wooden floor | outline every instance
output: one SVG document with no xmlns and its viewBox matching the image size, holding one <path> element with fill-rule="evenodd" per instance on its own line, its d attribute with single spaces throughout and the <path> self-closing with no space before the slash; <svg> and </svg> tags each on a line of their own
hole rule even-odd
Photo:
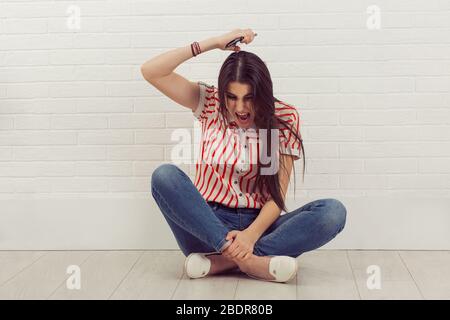
<svg viewBox="0 0 450 320">
<path fill-rule="evenodd" d="M 400 251 L 316 250 L 304 254 L 297 258 L 299 262 L 299 272 L 297 278 L 285 284 L 255 280 L 239 272 L 196 279 L 188 279 L 183 272 L 184 255 L 179 251 L 0 251 L 0 299 L 210 299 L 328 299 L 450 299 L 450 251 Z M 80 267 L 81 289 L 67 289 L 67 278 L 74 276 L 66 271 L 72 264 Z M 379 266 L 382 288 L 368 288 L 368 278 L 373 278 L 372 269 L 367 270 L 369 266 Z"/>
</svg>

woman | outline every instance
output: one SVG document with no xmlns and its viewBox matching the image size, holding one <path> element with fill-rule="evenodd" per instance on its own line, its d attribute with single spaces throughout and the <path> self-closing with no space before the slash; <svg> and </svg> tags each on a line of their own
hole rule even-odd
<svg viewBox="0 0 450 320">
<path fill-rule="evenodd" d="M 275 98 L 273 92 L 271 77 L 265 63 L 253 53 L 243 51 L 236 45 L 227 48 L 228 42 L 243 36 L 242 43 L 250 44 L 256 36 L 251 29 L 236 29 L 230 32 L 163 53 L 141 65 L 142 76 L 161 92 L 179 104 L 190 109 L 202 126 L 202 137 L 194 182 L 174 164 L 164 164 L 155 169 L 151 178 L 152 194 L 174 235 L 178 244 L 185 256 L 185 272 L 191 278 L 198 278 L 239 268 L 243 272 L 253 278 L 270 281 L 286 282 L 294 278 L 297 272 L 297 257 L 303 253 L 321 247 L 332 239 L 345 227 L 346 209 L 340 201 L 333 199 L 320 199 L 288 212 L 284 202 L 294 161 L 300 159 L 300 150 L 303 154 L 303 169 L 305 165 L 303 145 L 300 133 L 300 119 L 296 108 Z M 172 71 L 180 64 L 186 60 L 213 49 L 235 51 L 227 57 L 220 70 L 217 88 L 202 82 L 192 82 Z M 281 215 L 282 210 L 288 213 Z"/>
</svg>

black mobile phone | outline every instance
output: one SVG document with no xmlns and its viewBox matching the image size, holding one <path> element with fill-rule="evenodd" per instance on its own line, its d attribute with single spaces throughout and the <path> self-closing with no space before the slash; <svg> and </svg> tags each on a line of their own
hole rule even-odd
<svg viewBox="0 0 450 320">
<path fill-rule="evenodd" d="M 236 38 L 228 43 L 225 47 L 227 48 L 230 47 L 237 45 L 236 44 L 244 39 L 244 36 L 243 36 Z M 253 34 L 256 36 L 257 36 L 257 33 Z"/>
<path fill-rule="evenodd" d="M 242 37 L 239 37 L 229 42 L 226 46 L 226 48 L 234 46 L 244 38 L 244 36 L 240 36 Z"/>
</svg>

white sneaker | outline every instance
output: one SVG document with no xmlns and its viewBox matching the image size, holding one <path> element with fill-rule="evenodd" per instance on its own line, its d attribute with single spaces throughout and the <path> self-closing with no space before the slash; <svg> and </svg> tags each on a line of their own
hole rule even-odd
<svg viewBox="0 0 450 320">
<path fill-rule="evenodd" d="M 255 279 L 276 282 L 287 282 L 291 280 L 295 277 L 297 273 L 298 267 L 297 259 L 292 257 L 286 256 L 272 256 L 269 263 L 269 272 L 275 279 L 269 280 L 271 279 L 265 279 L 254 276 L 247 273 L 248 276 Z"/>
<path fill-rule="evenodd" d="M 216 255 L 221 253 L 214 251 L 207 253 L 192 253 L 187 256 L 184 265 L 184 270 L 186 274 L 189 278 L 200 278 L 205 277 L 209 273 L 211 265 L 211 260 L 205 257 L 211 255 Z M 228 246 L 232 244 L 233 240 L 228 240 L 221 249 L 223 252 Z"/>
<path fill-rule="evenodd" d="M 186 257 L 184 265 L 184 270 L 186 274 L 189 278 L 200 278 L 204 277 L 209 273 L 211 265 L 210 259 L 206 258 L 205 253 L 191 253 Z"/>
</svg>

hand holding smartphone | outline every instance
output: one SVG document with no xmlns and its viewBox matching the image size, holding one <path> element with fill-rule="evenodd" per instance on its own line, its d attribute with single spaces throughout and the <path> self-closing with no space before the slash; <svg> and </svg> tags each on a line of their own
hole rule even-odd
<svg viewBox="0 0 450 320">
<path fill-rule="evenodd" d="M 232 47 L 236 46 L 238 42 L 241 42 L 244 38 L 244 36 L 242 36 L 237 38 L 236 38 L 229 42 L 225 47 L 226 48 Z M 257 33 L 255 33 L 254 36 L 257 36 Z"/>
</svg>

